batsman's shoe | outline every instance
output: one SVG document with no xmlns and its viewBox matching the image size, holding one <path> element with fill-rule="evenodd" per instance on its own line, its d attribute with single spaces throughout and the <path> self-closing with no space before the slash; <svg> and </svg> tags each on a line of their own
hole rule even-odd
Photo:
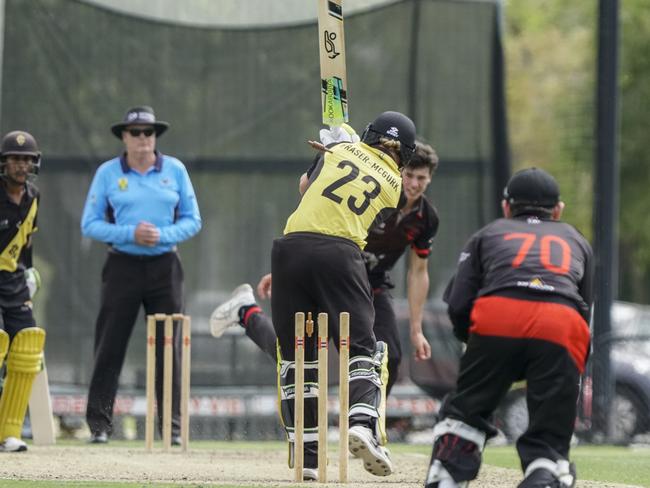
<svg viewBox="0 0 650 488">
<path fill-rule="evenodd" d="M 309 468 L 303 468 L 303 480 L 306 481 L 316 481 L 318 478 L 318 471 L 317 469 Z"/>
<path fill-rule="evenodd" d="M 20 452 L 27 451 L 27 446 L 25 442 L 15 437 L 7 437 L 0 445 L 0 452 Z"/>
<path fill-rule="evenodd" d="M 356 425 L 349 428 L 349 449 L 352 454 L 362 458 L 365 470 L 377 476 L 387 476 L 393 473 L 394 469 L 387 449 L 379 445 L 370 429 L 359 425 Z"/>
<path fill-rule="evenodd" d="M 246 283 L 237 287 L 232 293 L 229 299 L 214 310 L 211 315 L 210 320 L 211 334 L 216 338 L 220 337 L 228 327 L 239 323 L 239 311 L 241 307 L 252 305 L 256 303 L 251 285 Z"/>
</svg>

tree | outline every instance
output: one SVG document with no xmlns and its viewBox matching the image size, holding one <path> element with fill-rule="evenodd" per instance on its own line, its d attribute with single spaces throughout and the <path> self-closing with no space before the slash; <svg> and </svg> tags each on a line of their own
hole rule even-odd
<svg viewBox="0 0 650 488">
<path fill-rule="evenodd" d="M 648 195 L 648 185 L 650 181 L 650 152 L 647 141 L 650 124 L 650 114 L 648 110 L 650 103 L 650 53 L 648 49 L 650 42 L 650 3 L 643 0 L 628 0 L 622 3 L 621 16 L 621 73 L 620 77 L 621 103 L 621 135 L 620 140 L 621 170 L 620 227 L 621 273 L 621 297 L 633 301 L 650 302 L 650 199 Z"/>
<path fill-rule="evenodd" d="M 597 2 L 582 0 L 571 2 L 560 0 L 506 0 L 505 20 L 509 118 L 514 169 L 534 165 L 544 167 L 557 177 L 567 209 L 564 219 L 577 226 L 589 239 L 592 234 L 595 105 Z M 625 0 L 621 2 L 620 89 L 620 152 L 621 166 L 620 189 L 620 299 L 650 303 L 650 199 L 647 192 L 650 179 L 650 154 L 646 141 L 650 118 L 647 108 L 650 98 L 650 19 L 650 3 L 645 0 Z"/>
<path fill-rule="evenodd" d="M 538 166 L 548 170 L 558 179 L 562 192 L 562 199 L 567 203 L 566 220 L 577 226 L 589 238 L 591 234 L 594 86 L 594 27 L 595 11 L 593 2 L 567 2 L 560 0 L 517 0 L 506 3 L 506 44 L 509 118 L 514 169 L 530 166 Z"/>
</svg>

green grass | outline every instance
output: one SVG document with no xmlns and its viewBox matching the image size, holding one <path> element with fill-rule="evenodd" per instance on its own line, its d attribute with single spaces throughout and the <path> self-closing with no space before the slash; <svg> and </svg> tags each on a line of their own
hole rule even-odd
<svg viewBox="0 0 650 488">
<path fill-rule="evenodd" d="M 650 448 L 634 448 L 603 446 L 594 446 L 584 445 L 571 448 L 571 460 L 576 463 L 578 480 L 592 480 L 602 482 L 612 482 L 646 487 L 650 487 Z M 484 454 L 484 462 L 491 465 L 515 469 L 520 469 L 519 459 L 513 446 L 505 446 L 503 447 L 488 447 Z"/>
<path fill-rule="evenodd" d="M 576 464 L 578 479 L 634 485 L 646 487 L 650 487 L 650 447 L 623 447 L 584 445 L 571 448 L 570 458 Z M 484 463 L 495 466 L 520 470 L 520 462 L 514 446 L 504 446 L 496 447 L 488 446 L 484 453 Z M 430 447 L 399 444 L 392 444 L 390 448 L 396 452 L 418 452 L 430 455 Z"/>
</svg>

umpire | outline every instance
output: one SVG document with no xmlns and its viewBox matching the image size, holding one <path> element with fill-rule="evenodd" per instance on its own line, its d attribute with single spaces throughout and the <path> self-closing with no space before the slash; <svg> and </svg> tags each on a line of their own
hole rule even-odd
<svg viewBox="0 0 650 488">
<path fill-rule="evenodd" d="M 152 107 L 138 106 L 128 110 L 123 121 L 112 125 L 111 132 L 125 144 L 124 154 L 103 163 L 98 169 L 90 186 L 81 221 L 81 231 L 84 236 L 109 244 L 107 258 L 102 271 L 101 305 L 96 324 L 94 351 L 95 362 L 89 390 L 86 416 L 91 433 L 91 443 L 106 443 L 112 431 L 113 406 L 129 340 L 141 305 L 147 314 L 160 313 L 171 314 L 183 311 L 183 272 L 176 245 L 196 235 L 201 227 L 199 208 L 187 170 L 180 160 L 156 151 L 156 141 L 168 128 L 168 123 L 156 120 Z M 180 334 L 175 334 L 175 341 L 172 411 L 172 444 L 180 445 Z M 156 346 L 156 393 L 158 405 L 162 405 L 163 335 L 159 329 Z M 161 423 L 159 407 L 159 428 Z"/>
</svg>

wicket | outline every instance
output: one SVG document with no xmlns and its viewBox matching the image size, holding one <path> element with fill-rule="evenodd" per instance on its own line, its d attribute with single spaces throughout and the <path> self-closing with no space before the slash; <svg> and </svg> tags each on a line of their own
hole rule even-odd
<svg viewBox="0 0 650 488">
<path fill-rule="evenodd" d="M 162 434 L 163 448 L 166 452 L 171 450 L 172 432 L 172 397 L 173 347 L 174 325 L 181 327 L 182 341 L 180 418 L 181 422 L 181 447 L 183 451 L 187 451 L 189 443 L 189 410 L 190 376 L 191 324 L 191 320 L 189 316 L 178 313 L 172 315 L 164 314 L 147 315 L 147 355 L 146 378 L 146 396 L 147 404 L 145 426 L 145 447 L 147 451 L 153 451 L 155 418 L 154 404 L 155 398 L 156 352 L 156 325 L 160 322 L 164 322 L 163 394 L 162 417 Z"/>
<path fill-rule="evenodd" d="M 318 428 L 319 435 L 318 446 L 318 482 L 327 482 L 327 471 L 328 389 L 328 315 L 321 312 L 318 316 Z M 339 319 L 339 482 L 346 483 L 348 478 L 348 427 L 349 393 L 349 313 L 341 312 Z M 304 385 L 305 337 L 305 314 L 299 311 L 295 316 L 295 352 L 294 457 L 295 481 L 303 481 L 304 453 Z M 313 329 L 313 322 L 311 318 L 311 313 L 308 313 L 307 326 L 307 335 L 311 336 Z"/>
</svg>

